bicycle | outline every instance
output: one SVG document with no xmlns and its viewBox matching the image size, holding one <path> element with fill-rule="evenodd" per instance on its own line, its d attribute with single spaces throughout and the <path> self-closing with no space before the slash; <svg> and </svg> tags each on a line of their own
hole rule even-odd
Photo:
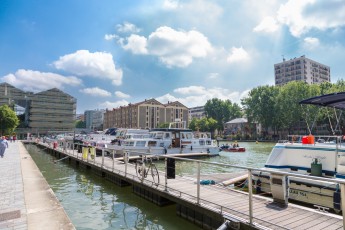
<svg viewBox="0 0 345 230">
<path fill-rule="evenodd" d="M 157 168 L 153 162 L 152 163 L 152 158 L 147 158 L 145 155 L 143 159 L 144 160 L 137 160 L 135 164 L 135 168 L 136 174 L 140 180 L 146 178 L 147 178 L 148 174 L 151 173 L 152 178 L 155 185 L 158 185 L 160 181 L 159 177 L 159 173 Z"/>
</svg>

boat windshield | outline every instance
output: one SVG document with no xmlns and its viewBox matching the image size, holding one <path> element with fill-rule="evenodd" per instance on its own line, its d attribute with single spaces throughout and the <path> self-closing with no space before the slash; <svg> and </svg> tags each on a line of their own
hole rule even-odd
<svg viewBox="0 0 345 230">
<path fill-rule="evenodd" d="M 157 139 L 162 139 L 163 137 L 163 133 L 161 132 L 154 132 L 150 133 L 150 138 Z"/>
<path fill-rule="evenodd" d="M 181 132 L 181 138 L 184 139 L 192 139 L 193 137 L 192 133 L 187 132 L 189 133 L 185 132 Z"/>
</svg>

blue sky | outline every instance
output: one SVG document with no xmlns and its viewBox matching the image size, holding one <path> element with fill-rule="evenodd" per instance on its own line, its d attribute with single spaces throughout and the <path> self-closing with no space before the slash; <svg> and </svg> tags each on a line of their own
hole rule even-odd
<svg viewBox="0 0 345 230">
<path fill-rule="evenodd" d="M 223 100 L 228 99 L 238 103 L 252 88 L 262 85 L 274 85 L 274 76 L 273 65 L 282 61 L 283 56 L 288 59 L 303 55 L 331 67 L 331 82 L 344 78 L 345 68 L 345 1 L 341 0 L 287 0 L 283 1 L 271 0 L 204 0 L 133 0 L 129 1 L 101 0 L 0 0 L 0 82 L 7 82 L 23 90 L 37 92 L 57 87 L 77 99 L 77 114 L 90 109 L 110 109 L 151 98 L 155 98 L 163 103 L 177 100 L 189 107 L 204 105 L 207 100 L 216 97 Z"/>
</svg>

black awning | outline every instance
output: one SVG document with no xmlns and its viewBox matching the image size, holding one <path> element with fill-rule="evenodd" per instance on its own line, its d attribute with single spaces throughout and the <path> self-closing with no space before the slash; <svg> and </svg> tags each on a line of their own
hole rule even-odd
<svg viewBox="0 0 345 230">
<path fill-rule="evenodd" d="M 315 97 L 314 97 L 300 101 L 299 104 L 310 104 L 319 106 L 330 107 L 338 109 L 345 109 L 345 92 L 338 92 L 340 93 L 335 93 L 323 95 Z"/>
</svg>

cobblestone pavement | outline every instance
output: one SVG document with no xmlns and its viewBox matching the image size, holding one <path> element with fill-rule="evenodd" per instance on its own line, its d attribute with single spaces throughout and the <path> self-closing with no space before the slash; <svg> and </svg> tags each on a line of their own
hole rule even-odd
<svg viewBox="0 0 345 230">
<path fill-rule="evenodd" d="M 9 142 L 9 146 L 6 150 L 3 158 L 0 158 L 0 229 L 27 229 L 27 212 L 25 204 L 21 164 L 18 141 L 16 142 Z"/>
<path fill-rule="evenodd" d="M 66 230 L 75 229 L 67 215 L 43 176 L 20 140 L 15 142 L 9 142 L 9 148 L 6 149 L 4 157 L 0 159 L 0 230 L 22 230 L 26 229 L 33 230 Z"/>
</svg>

